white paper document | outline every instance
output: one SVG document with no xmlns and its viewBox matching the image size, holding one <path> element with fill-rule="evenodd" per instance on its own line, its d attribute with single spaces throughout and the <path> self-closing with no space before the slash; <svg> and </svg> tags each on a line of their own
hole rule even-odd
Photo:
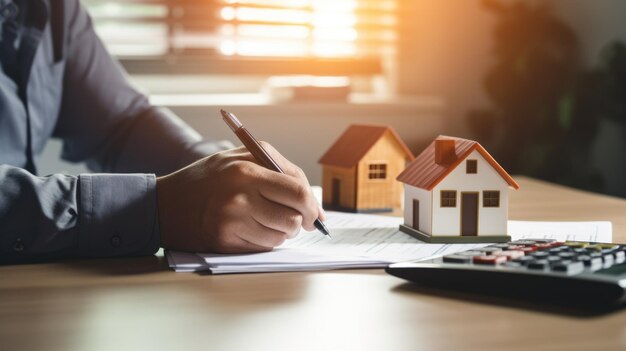
<svg viewBox="0 0 626 351">
<path fill-rule="evenodd" d="M 271 252 L 251 254 L 226 255 L 218 254 L 187 253 L 172 251 L 166 253 L 170 267 L 179 272 L 209 271 L 215 274 L 224 273 L 239 273 L 317 270 L 384 267 L 390 263 L 413 260 L 421 260 L 485 246 L 490 244 L 430 244 L 422 242 L 398 230 L 398 226 L 403 218 L 373 215 L 328 212 L 326 224 L 332 234 L 332 239 L 317 232 L 301 232 L 296 238 L 289 240 Z M 612 238 L 612 227 L 610 222 L 553 222 L 509 221 L 509 234 L 515 240 L 525 238 L 551 238 L 563 241 L 568 240 L 610 242 Z"/>
</svg>

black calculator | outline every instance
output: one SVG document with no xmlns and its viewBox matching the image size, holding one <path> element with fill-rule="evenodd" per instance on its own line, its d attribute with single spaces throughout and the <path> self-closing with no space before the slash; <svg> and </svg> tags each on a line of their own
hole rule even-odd
<svg viewBox="0 0 626 351">
<path fill-rule="evenodd" d="M 493 244 L 482 248 L 465 251 L 429 260 L 391 264 L 386 270 L 390 274 L 416 283 L 423 286 L 532 299 L 550 303 L 560 303 L 609 307 L 621 305 L 626 299 L 626 245 L 609 243 L 585 242 L 561 242 L 549 239 L 526 239 L 499 244 Z"/>
</svg>

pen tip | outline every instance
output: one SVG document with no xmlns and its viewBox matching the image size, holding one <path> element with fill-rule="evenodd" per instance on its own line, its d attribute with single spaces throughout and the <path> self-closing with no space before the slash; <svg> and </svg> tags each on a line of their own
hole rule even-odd
<svg viewBox="0 0 626 351">
<path fill-rule="evenodd" d="M 330 236 L 330 232 L 323 222 L 321 220 L 317 219 L 314 223 L 315 227 L 321 232 L 327 236 L 331 237 Z"/>
</svg>

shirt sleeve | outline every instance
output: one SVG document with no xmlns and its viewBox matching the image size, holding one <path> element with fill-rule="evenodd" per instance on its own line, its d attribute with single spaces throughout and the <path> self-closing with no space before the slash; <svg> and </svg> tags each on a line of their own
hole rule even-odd
<svg viewBox="0 0 626 351">
<path fill-rule="evenodd" d="M 63 158 L 75 162 L 86 161 L 91 170 L 102 172 L 130 172 L 153 173 L 160 175 L 172 172 L 207 155 L 232 147 L 231 143 L 212 140 L 203 140 L 201 136 L 168 109 L 152 106 L 144 95 L 132 86 L 119 64 L 111 57 L 94 31 L 90 17 L 78 1 L 67 1 L 65 5 L 67 34 L 65 56 L 66 62 L 63 85 L 63 96 L 55 136 L 63 139 Z"/>
<path fill-rule="evenodd" d="M 103 174 L 87 174 L 75 176 L 57 174 L 44 177 L 37 177 L 22 169 L 6 165 L 0 165 L 0 262 L 28 262 L 71 257 L 106 257 L 153 254 L 159 249 L 158 211 L 156 207 L 155 175 L 137 174 L 111 175 Z"/>
</svg>

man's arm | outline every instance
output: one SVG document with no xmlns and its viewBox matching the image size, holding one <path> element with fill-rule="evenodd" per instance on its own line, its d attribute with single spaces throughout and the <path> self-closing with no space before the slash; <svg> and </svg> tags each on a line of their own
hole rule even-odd
<svg viewBox="0 0 626 351">
<path fill-rule="evenodd" d="M 21 262 L 73 257 L 104 257 L 149 254 L 156 252 L 159 246 L 155 180 L 153 175 L 128 174 L 122 175 L 83 175 L 79 176 L 57 175 L 37 177 L 20 168 L 0 164 L 0 262 Z M 103 191 L 104 183 L 108 188 Z"/>
<path fill-rule="evenodd" d="M 110 58 L 93 32 L 89 18 L 76 1 L 66 1 L 66 16 L 68 20 L 67 60 L 60 120 L 55 135 L 64 139 L 64 158 L 74 161 L 88 160 L 93 169 L 120 172 L 171 173 L 156 180 L 152 174 L 108 174 L 36 177 L 21 169 L 9 166 L 0 167 L 0 261 L 27 261 L 63 257 L 96 257 L 149 254 L 156 251 L 160 243 L 163 247 L 191 251 L 238 252 L 267 251 L 280 244 L 287 238 L 297 234 L 301 227 L 312 231 L 315 218 L 323 215 L 310 191 L 308 182 L 301 170 L 283 158 L 269 145 L 264 145 L 288 175 L 271 172 L 256 164 L 254 159 L 244 148 L 218 153 L 198 161 L 180 170 L 176 170 L 194 160 L 224 148 L 219 144 L 202 143 L 200 137 L 181 121 L 167 111 L 151 107 L 145 97 L 131 87 L 115 62 Z"/>
<path fill-rule="evenodd" d="M 76 0 L 66 1 L 65 12 L 67 37 L 66 46 L 66 66 L 63 85 L 63 97 L 58 125 L 54 134 L 64 140 L 63 157 L 74 162 L 86 161 L 91 169 L 102 172 L 135 172 L 165 174 L 175 171 L 204 156 L 232 147 L 231 143 L 203 141 L 200 135 L 167 109 L 151 106 L 146 97 L 132 86 L 117 62 L 111 57 L 94 31 L 91 20 L 83 7 Z"/>
</svg>

